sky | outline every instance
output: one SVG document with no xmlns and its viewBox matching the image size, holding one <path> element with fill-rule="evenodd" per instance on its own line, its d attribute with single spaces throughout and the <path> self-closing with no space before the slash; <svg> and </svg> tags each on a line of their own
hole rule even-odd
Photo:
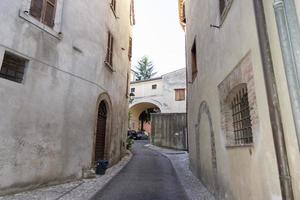
<svg viewBox="0 0 300 200">
<path fill-rule="evenodd" d="M 169 72 L 177 70 L 185 67 L 185 34 L 179 23 L 178 10 L 178 0 L 135 0 L 135 10 L 136 24 L 133 29 L 133 46 L 132 69 L 134 70 L 138 60 L 145 55 L 152 61 L 158 74 L 155 76 L 159 76 Z"/>
</svg>

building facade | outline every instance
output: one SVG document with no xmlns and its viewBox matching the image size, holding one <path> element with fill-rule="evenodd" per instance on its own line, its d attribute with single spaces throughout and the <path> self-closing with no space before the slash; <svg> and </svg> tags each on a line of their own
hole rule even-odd
<svg viewBox="0 0 300 200">
<path fill-rule="evenodd" d="M 0 5 L 0 28 L 0 94 L 1 98 L 0 105 L 0 194 L 5 194 L 31 188 L 45 184 L 57 183 L 81 178 L 85 170 L 93 168 L 96 160 L 105 159 L 112 165 L 119 161 L 126 151 L 125 146 L 127 126 L 128 98 L 128 88 L 130 77 L 131 41 L 131 29 L 134 22 L 133 1 L 129 0 L 116 1 L 112 0 L 97 1 L 65 0 L 1 0 Z"/>
<path fill-rule="evenodd" d="M 137 81 L 131 82 L 130 88 L 130 92 L 134 95 L 134 100 L 130 103 L 129 108 L 131 116 L 129 127 L 130 129 L 139 130 L 141 126 L 140 127 L 139 117 L 142 112 L 148 109 L 156 109 L 157 112 L 166 113 L 186 113 L 186 76 L 185 69 L 182 69 L 163 75 L 160 77 L 148 80 L 142 81 Z M 146 127 L 151 128 L 150 124 L 145 124 Z"/>
<path fill-rule="evenodd" d="M 190 164 L 192 170 L 218 199 L 239 200 L 259 200 L 300 199 L 300 176 L 299 171 L 300 161 L 299 144 L 299 131 L 297 127 L 300 119 L 297 114 L 300 102 L 298 76 L 300 70 L 299 37 L 300 2 L 292 0 L 280 1 L 263 1 L 259 0 L 249 1 L 223 0 L 215 1 L 193 0 L 179 0 L 180 21 L 186 32 L 186 43 L 187 65 L 188 121 Z"/>
</svg>

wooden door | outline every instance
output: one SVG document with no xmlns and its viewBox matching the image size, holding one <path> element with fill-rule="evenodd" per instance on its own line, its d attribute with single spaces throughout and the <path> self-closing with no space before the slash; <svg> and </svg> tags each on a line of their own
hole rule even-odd
<svg viewBox="0 0 300 200">
<path fill-rule="evenodd" d="M 104 101 L 102 101 L 99 106 L 97 124 L 96 140 L 95 149 L 95 162 L 99 160 L 101 160 L 105 159 L 105 144 L 106 132 L 107 114 L 107 110 L 106 105 Z"/>
</svg>

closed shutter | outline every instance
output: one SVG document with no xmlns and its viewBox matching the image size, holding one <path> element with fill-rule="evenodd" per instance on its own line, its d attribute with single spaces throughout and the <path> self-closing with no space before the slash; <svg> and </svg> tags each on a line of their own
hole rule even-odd
<svg viewBox="0 0 300 200">
<path fill-rule="evenodd" d="M 55 14 L 55 10 L 56 0 L 46 0 L 45 11 L 44 20 L 43 20 L 45 24 L 51 27 L 55 26 L 54 25 Z"/>
<path fill-rule="evenodd" d="M 30 15 L 39 20 L 40 21 L 42 15 L 43 5 L 43 0 L 32 0 L 31 3 L 30 11 Z"/>
</svg>

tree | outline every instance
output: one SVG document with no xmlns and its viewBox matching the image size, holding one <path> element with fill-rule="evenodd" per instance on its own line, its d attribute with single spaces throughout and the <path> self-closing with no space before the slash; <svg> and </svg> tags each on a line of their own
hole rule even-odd
<svg viewBox="0 0 300 200">
<path fill-rule="evenodd" d="M 139 62 L 138 60 L 138 65 L 135 67 L 137 71 L 137 80 L 147 80 L 151 78 L 157 74 L 157 72 L 153 72 L 154 70 L 154 66 L 147 56 L 145 56 L 141 58 Z"/>
</svg>

